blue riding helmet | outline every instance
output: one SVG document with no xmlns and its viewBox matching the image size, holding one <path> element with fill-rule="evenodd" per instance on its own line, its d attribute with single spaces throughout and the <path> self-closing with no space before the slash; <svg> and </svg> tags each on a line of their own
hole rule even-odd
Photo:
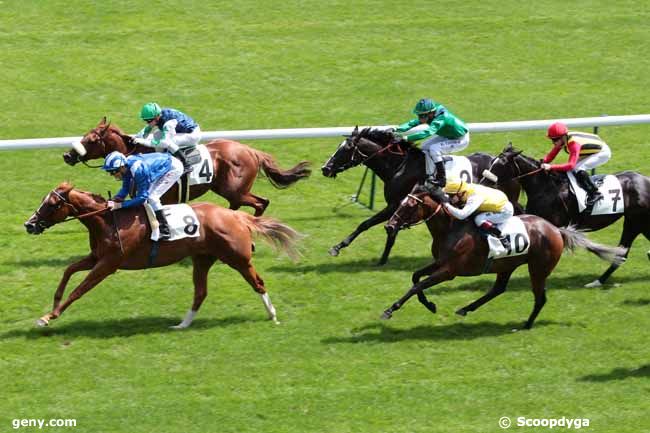
<svg viewBox="0 0 650 433">
<path fill-rule="evenodd" d="M 121 153 L 117 151 L 114 151 L 106 156 L 104 165 L 103 165 L 102 169 L 106 171 L 111 172 L 118 170 L 121 167 L 126 165 L 126 157 Z"/>
</svg>

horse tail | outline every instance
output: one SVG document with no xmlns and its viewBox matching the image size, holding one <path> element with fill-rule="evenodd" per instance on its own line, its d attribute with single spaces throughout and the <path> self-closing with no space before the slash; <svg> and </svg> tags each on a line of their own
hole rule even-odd
<svg viewBox="0 0 650 433">
<path fill-rule="evenodd" d="M 603 260 L 620 266 L 626 259 L 625 258 L 626 249 L 622 247 L 612 247 L 596 243 L 592 241 L 583 233 L 572 227 L 566 228 L 559 228 L 561 234 L 564 242 L 564 249 L 574 252 L 576 248 L 583 248 L 596 255 Z"/>
<path fill-rule="evenodd" d="M 259 166 L 274 187 L 281 189 L 288 187 L 301 179 L 309 177 L 311 173 L 310 164 L 308 161 L 302 161 L 294 167 L 285 171 L 280 168 L 272 155 L 255 149 L 251 149 L 254 153 L 258 160 Z"/>
<path fill-rule="evenodd" d="M 292 260 L 296 261 L 301 255 L 296 245 L 298 241 L 305 236 L 287 225 L 271 217 L 256 217 L 242 212 L 243 221 L 252 233 L 260 235 L 272 246 L 277 250 L 285 252 Z"/>
</svg>

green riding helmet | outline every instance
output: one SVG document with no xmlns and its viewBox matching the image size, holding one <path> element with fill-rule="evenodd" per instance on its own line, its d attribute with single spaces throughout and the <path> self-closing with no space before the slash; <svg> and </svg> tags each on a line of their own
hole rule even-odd
<svg viewBox="0 0 650 433">
<path fill-rule="evenodd" d="M 152 102 L 144 104 L 140 112 L 141 119 L 145 121 L 149 121 L 154 118 L 161 114 L 161 107 L 157 103 Z"/>
<path fill-rule="evenodd" d="M 424 98 L 419 100 L 413 110 L 413 113 L 417 115 L 426 114 L 431 112 L 435 110 L 437 105 L 432 99 Z"/>
</svg>

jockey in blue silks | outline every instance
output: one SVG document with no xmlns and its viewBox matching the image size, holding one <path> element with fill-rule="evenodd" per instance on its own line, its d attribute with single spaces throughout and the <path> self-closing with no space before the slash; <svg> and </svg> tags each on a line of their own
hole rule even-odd
<svg viewBox="0 0 650 433">
<path fill-rule="evenodd" d="M 122 182 L 122 186 L 112 201 L 108 201 L 108 207 L 113 210 L 138 206 L 147 202 L 152 208 L 160 225 L 160 240 L 168 240 L 171 236 L 169 225 L 164 214 L 160 198 L 167 190 L 177 182 L 183 172 L 183 165 L 178 159 L 174 158 L 168 153 L 161 153 L 139 154 L 126 157 L 120 152 L 115 151 L 107 155 L 102 169 Z M 133 199 L 124 201 L 128 193 L 132 180 L 136 183 L 137 193 Z"/>
</svg>

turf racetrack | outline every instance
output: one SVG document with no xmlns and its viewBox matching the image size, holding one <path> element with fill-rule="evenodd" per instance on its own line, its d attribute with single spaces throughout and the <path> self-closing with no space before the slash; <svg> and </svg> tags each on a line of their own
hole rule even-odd
<svg viewBox="0 0 650 433">
<path fill-rule="evenodd" d="M 640 236 L 608 290 L 582 289 L 607 267 L 586 252 L 564 257 L 548 281 L 548 301 L 531 332 L 511 332 L 527 318 L 533 303 L 525 267 L 516 272 L 505 294 L 463 319 L 452 313 L 491 286 L 494 276 L 459 279 L 426 291 L 440 311 L 434 316 L 413 300 L 385 323 L 378 316 L 408 288 L 412 271 L 430 261 L 428 232 L 422 226 L 400 234 L 387 267 L 375 267 L 385 239 L 381 225 L 363 234 L 336 259 L 326 252 L 372 213 L 348 202 L 364 171 L 358 167 L 333 180 L 323 178 L 317 170 L 339 144 L 337 139 L 257 141 L 251 145 L 274 154 L 285 168 L 305 158 L 313 162 L 313 177 L 281 192 L 260 178 L 253 191 L 272 200 L 266 214 L 280 219 L 307 236 L 302 243 L 303 259 L 295 265 L 260 241 L 254 262 L 265 281 L 282 325 L 269 323 L 260 300 L 237 273 L 221 264 L 212 268 L 208 296 L 192 328 L 179 333 L 168 329 L 188 310 L 192 299 L 190 262 L 143 272 L 117 272 L 76 303 L 47 329 L 36 329 L 33 322 L 51 307 L 52 295 L 65 266 L 88 251 L 87 233 L 78 222 L 56 226 L 41 236 L 28 236 L 22 226 L 48 191 L 64 180 L 103 194 L 120 186 L 98 170 L 63 165 L 62 149 L 0 152 L 0 228 L 0 431 L 11 431 L 14 418 L 76 418 L 78 427 L 48 431 L 111 432 L 498 432 L 500 417 L 511 417 L 514 431 L 545 431 L 549 429 L 516 427 L 517 418 L 589 418 L 589 432 L 637 432 L 650 430 L 647 411 L 650 386 L 648 241 Z M 435 97 L 468 122 L 495 121 L 647 113 L 649 13 L 636 2 L 542 1 L 523 7 L 520 2 L 466 2 L 452 6 L 427 2 L 223 2 L 28 2 L 4 1 L 0 12 L 0 38 L 3 55 L 1 138 L 80 136 L 106 115 L 131 133 L 142 127 L 136 115 L 142 103 L 152 100 L 188 112 L 207 130 L 306 127 L 397 123 L 409 118 L 412 105 L 422 96 Z M 650 129 L 643 125 L 600 129 L 615 153 L 604 171 L 637 170 L 648 175 Z M 497 152 L 510 140 L 530 154 L 542 156 L 548 145 L 541 130 L 519 133 L 473 134 L 469 151 Z M 591 235 L 596 241 L 617 244 L 621 224 Z M 83 277 L 77 274 L 68 286 L 70 291 Z M 223 204 L 220 198 L 207 194 L 203 199 Z"/>
</svg>

